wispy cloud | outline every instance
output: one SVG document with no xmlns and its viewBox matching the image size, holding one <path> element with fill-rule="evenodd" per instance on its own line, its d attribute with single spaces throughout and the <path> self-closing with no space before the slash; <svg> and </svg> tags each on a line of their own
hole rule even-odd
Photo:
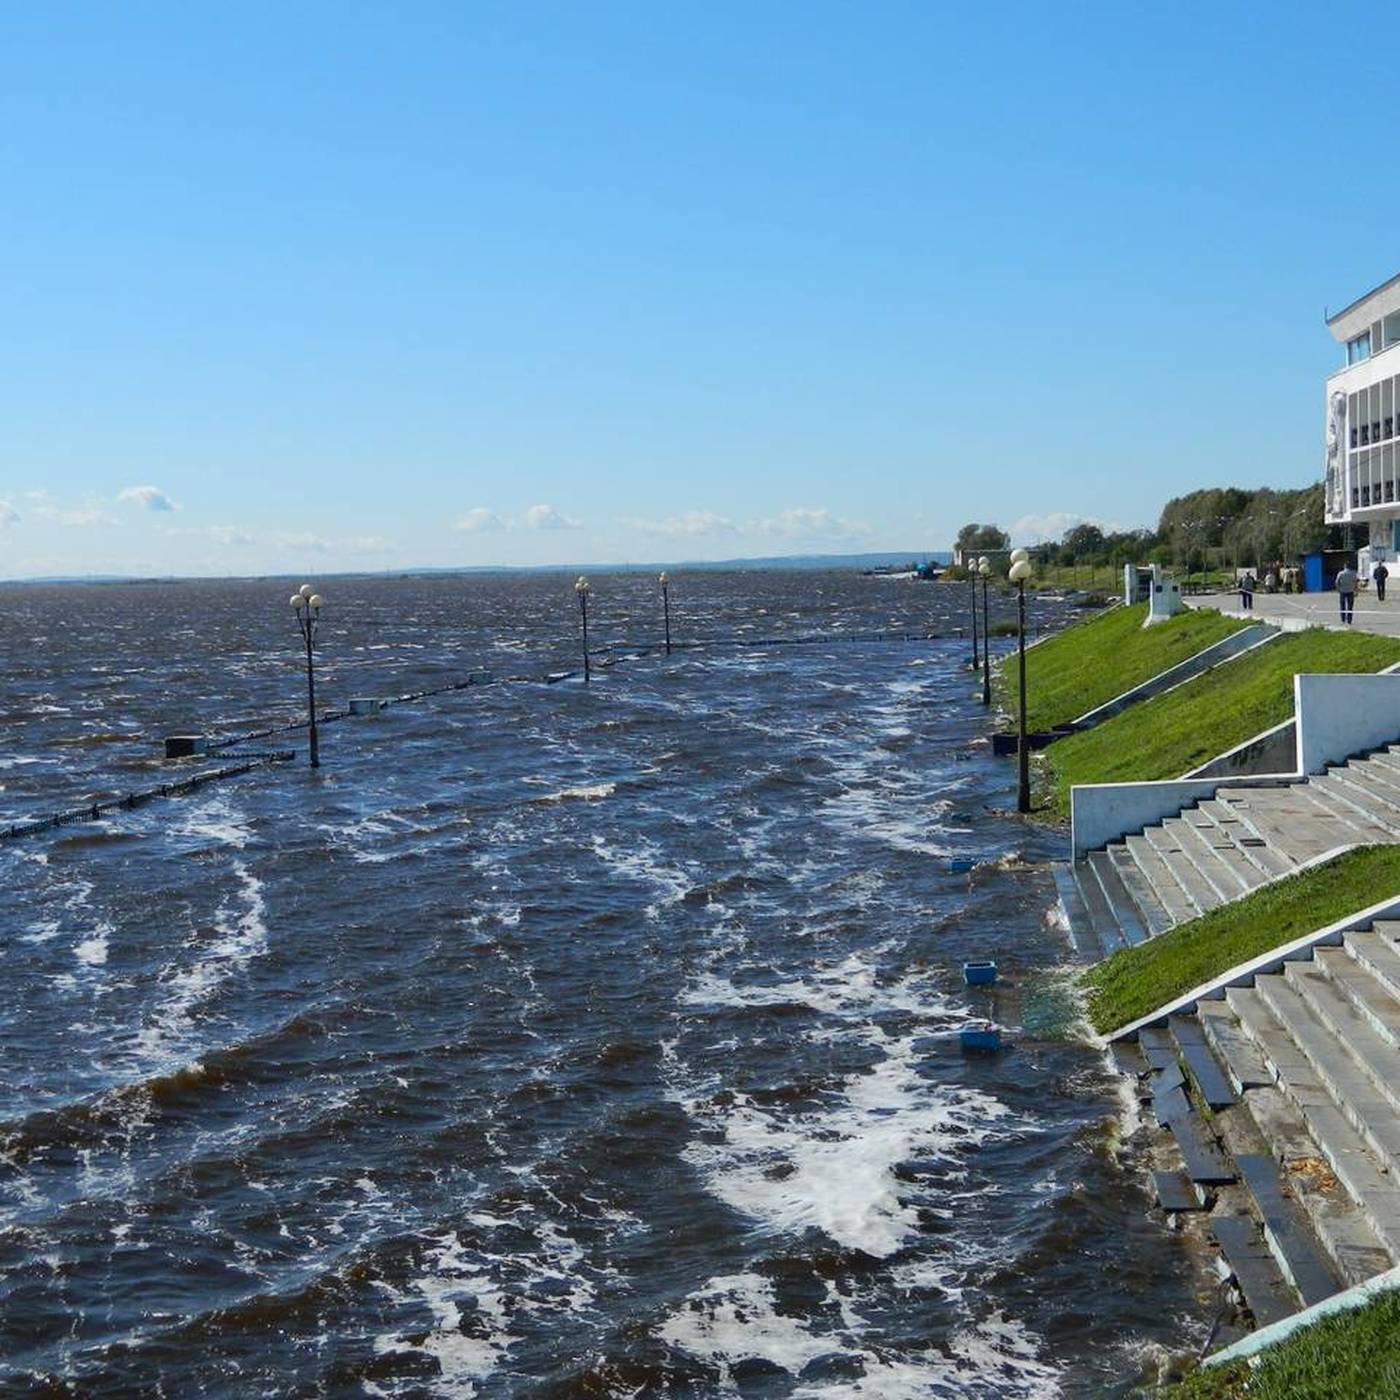
<svg viewBox="0 0 1400 1400">
<path fill-rule="evenodd" d="M 1067 530 L 1081 524 L 1096 525 L 1107 533 L 1119 532 L 1128 527 L 1098 517 L 1071 512 L 1054 512 L 1046 514 L 1028 514 L 1017 520 L 1009 529 L 1013 544 L 1027 545 L 1059 540 Z"/>
<path fill-rule="evenodd" d="M 742 533 L 798 540 L 848 541 L 864 538 L 871 533 L 869 526 L 837 515 L 826 508 L 790 507 L 773 517 L 749 521 L 740 527 Z"/>
<path fill-rule="evenodd" d="M 696 537 L 735 533 L 737 528 L 734 522 L 728 518 L 711 511 L 695 510 L 658 519 L 628 516 L 620 518 L 620 522 L 624 527 L 644 533 L 673 537 Z"/>
<path fill-rule="evenodd" d="M 129 486 L 121 490 L 116 498 L 119 503 L 131 503 L 153 512 L 173 512 L 179 508 L 166 492 L 156 486 L 148 484 Z"/>
<path fill-rule="evenodd" d="M 525 522 L 530 529 L 568 530 L 581 528 L 581 523 L 568 517 L 551 505 L 541 504 L 530 507 L 525 514 Z"/>
<path fill-rule="evenodd" d="M 790 507 L 771 517 L 751 519 L 739 522 L 713 511 L 695 510 L 656 519 L 632 516 L 620 518 L 620 523 L 627 528 L 650 534 L 672 537 L 698 537 L 728 535 L 770 537 L 795 540 L 826 540 L 836 542 L 862 539 L 870 534 L 869 526 L 837 515 L 827 508 Z"/>
<path fill-rule="evenodd" d="M 480 506 L 469 509 L 453 525 L 453 529 L 466 532 L 477 532 L 498 531 L 506 528 L 500 516 L 487 507 Z"/>
<path fill-rule="evenodd" d="M 0 528 L 6 528 L 20 523 L 21 517 L 19 513 L 8 501 L 0 500 Z"/>
<path fill-rule="evenodd" d="M 381 536 L 360 536 L 329 539 L 309 532 L 279 534 L 272 541 L 283 552 L 297 552 L 318 554 L 335 553 L 346 555 L 369 555 L 380 554 L 393 548 L 393 541 Z"/>
<path fill-rule="evenodd" d="M 34 514 L 61 526 L 80 528 L 105 524 L 110 525 L 120 523 L 108 514 L 95 502 L 89 501 L 76 508 L 66 509 L 53 504 L 46 492 L 37 497 L 39 503 L 34 506 Z"/>
<path fill-rule="evenodd" d="M 200 527 L 183 527 L 167 529 L 163 533 L 170 537 L 193 537 L 209 538 L 222 545 L 229 546 L 246 546 L 256 543 L 255 537 L 242 529 L 229 525 L 212 525 Z"/>
</svg>

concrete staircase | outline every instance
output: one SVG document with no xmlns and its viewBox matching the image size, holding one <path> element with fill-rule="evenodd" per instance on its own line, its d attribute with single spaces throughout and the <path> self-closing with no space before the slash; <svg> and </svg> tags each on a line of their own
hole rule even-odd
<svg viewBox="0 0 1400 1400">
<path fill-rule="evenodd" d="M 1400 922 L 1376 921 L 1368 930 L 1346 934 L 1340 946 L 1318 946 L 1247 987 L 1229 988 L 1223 1000 L 1201 1002 L 1194 1014 L 1175 1016 L 1111 1047 L 1121 1069 L 1135 1077 L 1141 1099 L 1170 1133 L 1180 1165 L 1155 1172 L 1159 1208 L 1168 1212 L 1209 1211 L 1208 1227 L 1255 1323 L 1261 1326 L 1400 1263 Z"/>
<path fill-rule="evenodd" d="M 1178 815 L 1055 870 L 1061 897 L 1079 953 L 1094 960 L 1217 908 L 1341 845 L 1400 843 L 1400 745 L 1393 746 L 1331 767 L 1326 773 L 1279 786 L 1225 786 L 1211 799 L 1186 808 Z"/>
</svg>

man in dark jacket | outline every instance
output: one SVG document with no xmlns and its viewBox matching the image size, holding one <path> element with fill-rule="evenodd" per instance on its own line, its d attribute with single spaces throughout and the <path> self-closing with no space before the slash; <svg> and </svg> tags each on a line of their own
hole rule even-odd
<svg viewBox="0 0 1400 1400">
<path fill-rule="evenodd" d="M 1335 586 L 1339 599 L 1340 619 L 1342 623 L 1348 625 L 1352 624 L 1355 595 L 1359 577 L 1356 570 L 1347 564 L 1335 577 Z"/>
<path fill-rule="evenodd" d="M 1383 602 L 1385 598 L 1386 583 L 1388 576 L 1388 569 L 1383 561 L 1378 561 L 1373 570 L 1372 577 L 1375 584 L 1375 594 L 1378 602 Z"/>
</svg>

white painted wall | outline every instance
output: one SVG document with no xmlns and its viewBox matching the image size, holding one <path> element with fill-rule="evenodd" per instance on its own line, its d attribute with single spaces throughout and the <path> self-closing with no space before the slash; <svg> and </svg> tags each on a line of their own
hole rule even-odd
<svg viewBox="0 0 1400 1400">
<path fill-rule="evenodd" d="M 1338 763 L 1354 755 L 1400 740 L 1400 674 L 1301 674 L 1294 676 L 1298 772 L 1308 774 L 1323 772 L 1329 763 Z"/>
<path fill-rule="evenodd" d="M 1082 785 L 1073 786 L 1071 793 L 1072 850 L 1076 859 L 1128 834 L 1136 834 L 1197 802 L 1211 798 L 1220 790 L 1235 785 L 1259 786 L 1276 785 L 1290 780 L 1293 775 L 1248 776 L 1237 779 L 1207 778 Z"/>
</svg>

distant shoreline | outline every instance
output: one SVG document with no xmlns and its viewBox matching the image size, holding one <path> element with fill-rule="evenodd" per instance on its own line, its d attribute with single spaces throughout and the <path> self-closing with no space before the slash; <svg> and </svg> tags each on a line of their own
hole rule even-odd
<svg viewBox="0 0 1400 1400">
<path fill-rule="evenodd" d="M 588 572 L 600 574 L 651 573 L 662 569 L 693 572 L 729 572 L 792 569 L 796 570 L 863 569 L 905 564 L 912 561 L 950 563 L 951 551 L 888 551 L 875 553 L 774 556 L 706 561 L 685 560 L 636 563 L 564 563 L 531 565 L 421 566 L 374 570 L 298 571 L 316 573 L 319 578 L 407 578 Z M 252 582 L 293 577 L 298 570 L 255 574 L 165 575 L 58 575 L 0 579 L 0 586 L 21 587 L 60 585 L 151 585 L 196 582 Z"/>
</svg>

